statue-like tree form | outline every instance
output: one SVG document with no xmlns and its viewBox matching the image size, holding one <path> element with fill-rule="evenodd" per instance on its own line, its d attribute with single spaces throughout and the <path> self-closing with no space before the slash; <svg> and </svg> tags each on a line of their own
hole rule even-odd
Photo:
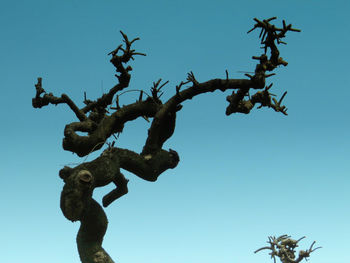
<svg viewBox="0 0 350 263">
<path fill-rule="evenodd" d="M 300 250 L 297 259 L 295 253 L 296 253 L 295 248 L 298 247 L 298 242 L 304 238 L 305 236 L 297 240 L 292 239 L 287 235 L 282 235 L 277 238 L 273 236 L 268 237 L 269 241 L 266 242 L 270 244 L 270 246 L 260 248 L 253 253 L 256 253 L 265 249 L 269 249 L 272 251 L 268 254 L 274 259 L 274 263 L 276 263 L 276 255 L 282 263 L 300 263 L 303 259 L 307 260 L 310 255 L 310 253 L 322 247 L 313 248 L 313 246 L 316 242 L 315 240 L 311 245 L 309 249 L 305 250 Z"/>
<path fill-rule="evenodd" d="M 283 28 L 276 27 L 270 23 L 276 17 L 261 21 L 255 18 L 256 23 L 251 31 L 257 28 L 261 29 L 260 37 L 265 53 L 252 58 L 258 61 L 254 75 L 245 74 L 249 79 L 229 79 L 227 70 L 225 79 L 214 79 L 204 82 L 198 82 L 192 72 L 188 74 L 186 82 L 181 82 L 176 87 L 175 94 L 165 102 L 161 101 L 161 89 L 167 82 L 161 84 L 161 79 L 154 83 L 149 96 L 146 92 L 141 91 L 137 102 L 120 107 L 119 102 L 120 92 L 129 86 L 132 68 L 126 64 L 137 55 L 146 55 L 136 52 L 130 47 L 138 38 L 131 40 L 121 31 L 125 45 L 120 45 L 113 51 L 108 54 L 112 56 L 110 61 L 116 68 L 118 83 L 105 94 L 94 101 L 88 100 L 84 92 L 84 107 L 80 108 L 64 93 L 59 98 L 50 93 L 46 93 L 42 86 L 42 79 L 38 78 L 35 97 L 31 100 L 34 108 L 40 108 L 49 104 L 67 104 L 79 120 L 66 125 L 64 130 L 63 149 L 75 153 L 81 157 L 102 148 L 108 138 L 116 133 L 121 133 L 126 123 L 140 117 L 153 118 L 148 133 L 146 141 L 141 153 L 136 152 L 114 146 L 114 142 L 95 160 L 83 163 L 73 168 L 66 166 L 58 172 L 65 184 L 61 194 L 61 209 L 65 217 L 72 221 L 80 221 L 81 225 L 77 237 L 77 242 L 80 258 L 83 263 L 109 263 L 114 262 L 102 247 L 103 238 L 107 228 L 107 219 L 103 209 L 92 197 L 93 190 L 113 182 L 117 188 L 104 196 L 102 203 L 105 208 L 128 191 L 127 185 L 128 181 L 121 172 L 120 167 L 148 181 L 156 181 L 159 175 L 166 170 L 175 168 L 180 160 L 177 152 L 171 149 L 167 150 L 162 149 L 164 142 L 172 136 L 175 128 L 176 113 L 182 108 L 181 103 L 203 93 L 217 91 L 235 90 L 226 99 L 229 104 L 226 110 L 226 116 L 235 113 L 243 113 L 248 114 L 253 108 L 255 104 L 260 103 L 259 107 L 269 107 L 286 115 L 287 108 L 281 104 L 286 91 L 278 102 L 269 91 L 272 85 L 265 86 L 265 79 L 273 74 L 267 74 L 267 71 L 272 71 L 280 65 L 286 66 L 287 62 L 280 57 L 277 46 L 288 31 L 301 31 L 283 23 Z M 253 95 L 249 96 L 250 89 L 259 90 Z M 77 131 L 85 132 L 86 136 L 78 135 Z M 181 90 L 182 86 L 190 84 L 188 88 Z M 271 51 L 270 57 L 266 56 L 267 50 Z M 144 94 L 148 95 L 146 99 L 142 99 Z M 113 103 L 117 103 L 115 107 L 111 107 Z"/>
</svg>

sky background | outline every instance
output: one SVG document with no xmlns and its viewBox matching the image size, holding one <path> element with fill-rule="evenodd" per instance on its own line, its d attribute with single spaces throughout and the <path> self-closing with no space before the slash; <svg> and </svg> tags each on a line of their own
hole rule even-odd
<svg viewBox="0 0 350 263">
<path fill-rule="evenodd" d="M 176 168 L 163 173 L 155 183 L 146 182 L 131 174 L 125 173 L 129 181 L 129 193 L 105 209 L 110 222 L 103 246 L 117 263 L 253 263 L 272 262 L 266 250 L 255 254 L 255 250 L 265 245 L 268 236 L 288 234 L 297 239 L 305 235 L 300 248 L 307 249 L 314 240 L 323 248 L 312 253 L 310 263 L 349 263 L 350 214 L 349 210 L 350 192 L 349 90 L 349 1 L 308 0 L 194 1 L 156 1 L 68 0 L 62 1 L 34 0 L 30 1 L 2 0 L 0 4 L 0 81 L 1 85 L 0 174 L 1 183 L 0 224 L 1 262 L 8 263 L 72 263 L 79 262 L 75 239 L 80 222 L 72 223 L 64 218 L 59 207 L 60 194 L 63 184 L 57 173 L 65 165 L 86 160 L 61 149 L 64 125 L 78 120 L 66 105 L 50 106 L 40 109 L 31 108 L 37 76 L 43 77 L 43 88 L 57 96 L 66 93 L 81 107 L 85 90 L 89 99 L 95 99 L 115 85 L 114 69 L 107 54 L 118 46 L 122 40 L 119 30 L 123 30 L 130 38 L 141 37 L 134 47 L 137 51 L 147 53 L 146 57 L 138 57 L 130 64 L 133 68 L 130 89 L 148 89 L 160 78 L 169 81 L 162 99 L 174 95 L 176 85 L 185 80 L 188 72 L 193 71 L 198 81 L 203 82 L 215 78 L 225 78 L 226 68 L 230 78 L 245 78 L 243 71 L 254 71 L 256 61 L 250 58 L 261 54 L 257 31 L 245 34 L 254 24 L 253 17 L 261 19 L 278 16 L 277 25 L 282 25 L 282 19 L 303 31 L 299 33 L 289 32 L 285 40 L 289 44 L 280 48 L 281 55 L 290 65 L 276 70 L 277 75 L 267 80 L 274 83 L 271 92 L 279 96 L 288 91 L 283 103 L 288 107 L 288 116 L 266 109 L 255 109 L 248 115 L 239 114 L 225 115 L 227 91 L 204 94 L 183 104 L 183 109 L 178 113 L 175 134 L 165 143 L 165 149 L 172 148 L 179 153 L 181 161 Z M 140 152 L 145 141 L 149 124 L 142 118 L 126 126 L 115 145 Z M 133 103 L 140 93 L 131 92 L 120 96 L 120 104 Z M 95 190 L 94 196 L 99 202 L 112 186 Z M 88 156 L 87 161 L 92 161 L 100 152 Z"/>
</svg>

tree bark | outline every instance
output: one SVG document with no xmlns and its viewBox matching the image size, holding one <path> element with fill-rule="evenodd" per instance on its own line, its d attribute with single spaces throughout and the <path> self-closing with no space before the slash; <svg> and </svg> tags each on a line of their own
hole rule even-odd
<svg viewBox="0 0 350 263">
<path fill-rule="evenodd" d="M 108 254 L 102 247 L 102 241 L 107 229 L 108 221 L 105 213 L 100 205 L 93 199 L 91 199 L 89 204 L 81 218 L 81 225 L 78 232 L 77 237 L 77 243 L 79 255 L 82 263 L 115 263 Z"/>
</svg>

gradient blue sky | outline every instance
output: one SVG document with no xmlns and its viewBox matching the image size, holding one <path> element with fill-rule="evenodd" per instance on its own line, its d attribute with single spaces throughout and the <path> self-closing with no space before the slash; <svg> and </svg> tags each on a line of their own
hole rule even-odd
<svg viewBox="0 0 350 263">
<path fill-rule="evenodd" d="M 250 56 L 260 55 L 258 32 L 245 34 L 254 24 L 253 17 L 262 19 L 277 16 L 279 26 L 282 19 L 301 29 L 302 33 L 289 33 L 286 39 L 288 45 L 280 47 L 281 56 L 290 63 L 287 67 L 276 70 L 277 75 L 269 79 L 274 85 L 271 92 L 280 95 L 287 89 L 286 103 L 289 117 L 268 109 L 253 110 L 252 114 L 225 116 L 226 96 L 231 92 L 206 94 L 185 103 L 178 115 L 176 132 L 164 147 L 175 149 L 182 159 L 177 168 L 166 172 L 153 184 L 129 174 L 129 193 L 106 209 L 110 223 L 103 245 L 116 262 L 125 263 L 251 263 L 272 262 L 266 251 L 254 254 L 254 250 L 265 245 L 268 235 L 290 234 L 295 238 L 307 235 L 301 244 L 306 249 L 314 239 L 323 248 L 312 254 L 311 263 L 349 263 L 350 214 L 349 209 L 350 194 L 349 87 L 349 1 L 310 0 L 198 1 L 123 1 L 101 0 L 31 1 L 3 0 L 0 4 L 0 22 L 1 44 L 0 53 L 1 107 L 0 199 L 0 235 L 1 263 L 34 262 L 69 263 L 79 262 L 75 239 L 79 224 L 66 221 L 59 208 L 59 198 L 63 183 L 57 172 L 65 165 L 84 161 L 61 148 L 64 125 L 77 119 L 66 105 L 32 109 L 31 100 L 35 93 L 36 78 L 41 75 L 46 91 L 59 95 L 65 92 L 81 107 L 85 90 L 89 99 L 95 99 L 115 84 L 114 71 L 107 54 L 121 43 L 120 29 L 131 37 L 141 37 L 134 47 L 139 51 L 147 53 L 147 57 L 138 57 L 131 63 L 133 70 L 130 88 L 148 90 L 158 78 L 169 80 L 163 97 L 168 98 L 174 94 L 175 88 L 191 70 L 200 82 L 215 78 L 225 78 L 225 68 L 231 78 L 244 78 L 242 71 L 254 71 L 255 63 Z M 145 141 L 149 123 L 142 119 L 128 124 L 117 142 L 118 146 L 140 151 Z M 133 102 L 139 93 L 128 93 L 120 97 L 121 105 Z M 94 192 L 98 202 L 112 187 L 107 187 Z M 89 155 L 87 161 L 93 160 L 99 153 Z"/>
</svg>

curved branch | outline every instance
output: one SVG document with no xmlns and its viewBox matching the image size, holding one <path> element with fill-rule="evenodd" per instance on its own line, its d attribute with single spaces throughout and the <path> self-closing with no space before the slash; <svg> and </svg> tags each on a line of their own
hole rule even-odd
<svg viewBox="0 0 350 263">
<path fill-rule="evenodd" d="M 114 147 L 109 147 L 99 157 L 92 161 L 83 163 L 73 168 L 66 166 L 59 171 L 59 176 L 64 180 L 65 184 L 61 200 L 66 200 L 67 193 L 79 196 L 73 199 L 78 199 L 86 192 L 89 196 L 91 192 L 81 191 L 75 192 L 76 187 L 86 187 L 86 183 L 81 184 L 77 177 L 80 171 L 88 171 L 93 179 L 89 185 L 89 189 L 93 189 L 97 187 L 102 187 L 111 183 L 115 184 L 117 188 L 106 195 L 103 199 L 103 206 L 107 206 L 120 197 L 128 192 L 127 185 L 128 181 L 120 171 L 120 168 L 124 169 L 147 181 L 154 182 L 165 170 L 175 168 L 180 160 L 177 152 L 171 149 L 168 151 L 162 149 L 155 154 L 142 155 L 130 150 Z M 72 221 L 76 221 L 80 214 L 79 209 L 63 209 L 72 206 L 61 202 L 62 210 L 65 216 Z M 78 207 L 84 207 L 83 203 Z M 68 212 L 73 210 L 76 212 Z"/>
<path fill-rule="evenodd" d="M 91 121 L 76 123 L 76 122 L 66 125 L 64 133 L 63 146 L 64 149 L 75 153 L 80 157 L 85 156 L 93 151 L 99 150 L 107 139 L 114 133 L 122 131 L 125 123 L 127 122 L 143 116 L 149 117 L 153 117 L 161 106 L 157 104 L 149 97 L 146 101 L 139 101 L 129 105 L 124 106 L 109 116 L 105 116 L 99 123 L 94 125 Z M 76 133 L 76 131 L 89 132 L 88 136 L 81 136 Z"/>
<path fill-rule="evenodd" d="M 85 121 L 87 118 L 84 113 L 84 112 L 80 110 L 70 98 L 66 94 L 62 94 L 61 97 L 56 97 L 51 93 L 47 94 L 43 88 L 42 87 L 42 79 L 43 78 L 39 77 L 37 83 L 38 84 L 35 84 L 36 91 L 36 95 L 32 100 L 32 106 L 35 108 L 40 108 L 49 104 L 53 104 L 55 105 L 63 103 L 66 103 L 71 109 L 75 114 L 80 121 Z M 45 93 L 42 98 L 39 96 L 43 93 Z"/>
<path fill-rule="evenodd" d="M 61 169 L 59 175 L 64 180 L 65 184 L 62 190 L 60 204 L 62 212 L 67 219 L 73 221 L 80 221 L 81 223 L 77 236 L 77 243 L 79 255 L 82 263 L 114 263 L 111 258 L 102 246 L 103 239 L 107 229 L 108 221 L 105 213 L 103 209 L 92 197 L 93 190 L 97 187 L 105 186 L 111 182 L 116 183 L 117 189 L 112 191 L 103 198 L 103 203 L 105 207 L 121 196 L 127 193 L 127 181 L 120 172 L 121 167 L 131 172 L 148 181 L 155 181 L 159 175 L 167 169 L 176 167 L 179 160 L 177 153 L 171 150 L 168 152 L 163 150 L 154 156 L 142 156 L 134 152 L 124 149 L 111 147 L 103 152 L 100 157 L 90 162 L 81 164 L 74 168 L 65 167 Z"/>
<path fill-rule="evenodd" d="M 173 134 L 175 126 L 176 112 L 180 110 L 182 107 L 181 103 L 192 98 L 197 95 L 218 90 L 224 91 L 228 89 L 241 89 L 245 88 L 248 89 L 252 85 L 252 81 L 244 79 L 215 79 L 202 83 L 198 83 L 198 81 L 194 79 L 193 73 L 188 77 L 194 82 L 193 86 L 186 89 L 180 92 L 178 86 L 176 94 L 163 104 L 159 111 L 155 115 L 150 128 L 148 131 L 148 136 L 145 144 L 143 148 L 142 154 L 154 153 L 155 152 L 162 148 L 163 143 Z"/>
</svg>

